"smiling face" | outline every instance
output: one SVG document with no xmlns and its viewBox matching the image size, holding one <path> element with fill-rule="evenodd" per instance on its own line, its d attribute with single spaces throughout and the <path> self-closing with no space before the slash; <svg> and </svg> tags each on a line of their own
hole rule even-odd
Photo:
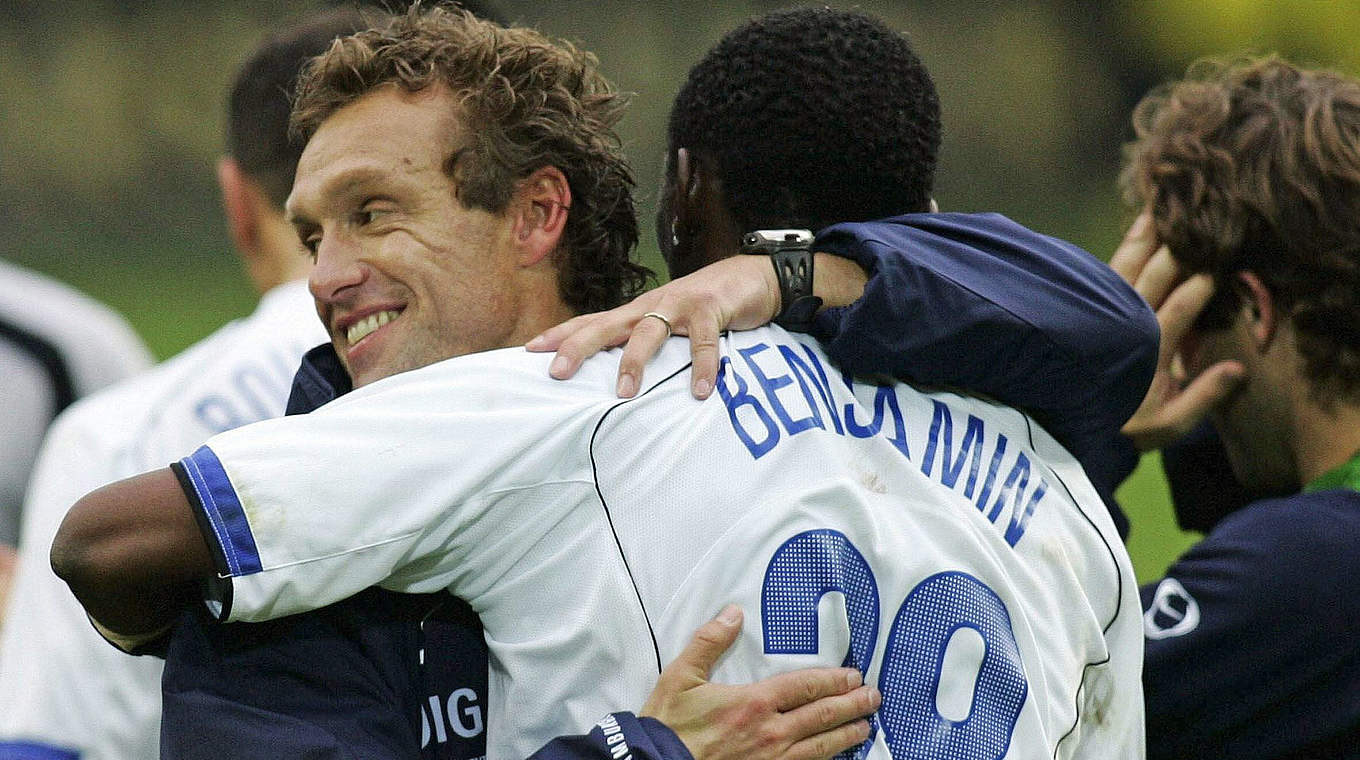
<svg viewBox="0 0 1360 760">
<path fill-rule="evenodd" d="M 446 164 L 466 139 L 457 118 L 454 95 L 443 85 L 412 93 L 386 85 L 341 108 L 323 122 L 305 147 L 287 206 L 289 218 L 316 262 L 309 281 L 319 315 L 355 387 L 455 356 L 521 343 L 534 329 L 522 324 L 521 302 L 532 292 L 520 285 L 512 215 L 467 208 L 460 203 Z"/>
</svg>

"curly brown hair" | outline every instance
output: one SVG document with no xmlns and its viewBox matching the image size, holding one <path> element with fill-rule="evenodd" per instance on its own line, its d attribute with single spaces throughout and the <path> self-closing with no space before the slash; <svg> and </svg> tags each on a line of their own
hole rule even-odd
<svg viewBox="0 0 1360 760">
<path fill-rule="evenodd" d="M 639 236 L 632 193 L 635 182 L 614 129 L 627 102 L 599 72 L 596 57 L 564 41 L 552 41 L 532 29 L 503 27 L 450 5 L 421 6 L 418 2 L 405 12 L 388 16 L 369 29 L 338 40 L 310 64 L 299 81 L 290 124 L 295 134 L 307 140 L 331 114 L 382 85 L 395 84 L 412 93 L 441 82 L 458 95 L 458 116 L 473 142 L 450 157 L 446 170 L 456 179 L 458 199 L 464 206 L 499 213 L 505 210 L 519 182 L 546 165 L 558 168 L 567 178 L 573 196 L 562 245 L 556 255 L 560 295 L 577 313 L 613 308 L 643 291 L 653 273 L 631 258 Z"/>
<path fill-rule="evenodd" d="M 1360 81 L 1333 72 L 1303 69 L 1271 55 L 1260 59 L 1199 61 L 1191 66 L 1185 79 L 1156 88 L 1137 105 L 1133 118 L 1137 139 L 1126 147 L 1126 165 L 1120 180 L 1130 202 L 1151 208 L 1158 237 L 1187 270 L 1212 274 L 1219 288 L 1197 324 L 1202 329 L 1224 328 L 1241 302 L 1231 284 L 1233 274 L 1247 269 L 1257 274 L 1292 321 L 1314 397 L 1326 404 L 1339 399 L 1360 400 Z"/>
</svg>

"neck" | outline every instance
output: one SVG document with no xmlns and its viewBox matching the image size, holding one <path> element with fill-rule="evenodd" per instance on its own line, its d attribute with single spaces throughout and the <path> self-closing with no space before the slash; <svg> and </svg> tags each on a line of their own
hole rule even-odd
<svg viewBox="0 0 1360 760">
<path fill-rule="evenodd" d="M 519 284 L 515 291 L 517 295 L 518 317 L 500 347 L 504 348 L 520 346 L 545 331 L 578 315 L 561 298 L 558 288 L 558 275 L 555 266 L 546 265 L 520 272 Z"/>
<path fill-rule="evenodd" d="M 312 264 L 299 245 L 295 230 L 283 220 L 282 213 L 262 218 L 258 234 L 258 244 L 255 249 L 242 254 L 251 281 L 257 292 L 261 295 L 284 283 L 307 278 L 312 268 Z"/>
<path fill-rule="evenodd" d="M 1310 401 L 1304 403 L 1296 419 L 1294 450 L 1295 461 L 1301 482 L 1306 484 L 1346 462 L 1360 450 L 1360 405 L 1347 402 L 1338 402 L 1330 408 L 1324 408 Z"/>
</svg>

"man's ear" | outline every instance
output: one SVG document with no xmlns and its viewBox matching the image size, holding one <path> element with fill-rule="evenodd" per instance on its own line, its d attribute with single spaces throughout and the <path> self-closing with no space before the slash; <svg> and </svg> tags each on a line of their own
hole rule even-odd
<svg viewBox="0 0 1360 760">
<path fill-rule="evenodd" d="M 563 236 L 572 200 L 570 186 L 564 174 L 556 167 L 548 166 L 537 170 L 519 184 L 515 199 L 514 237 L 520 250 L 520 265 L 526 267 L 535 265 L 553 252 Z"/>
<path fill-rule="evenodd" d="M 699 185 L 701 180 L 697 168 L 697 164 L 689 150 L 683 147 L 677 149 L 675 160 L 675 169 L 674 185 L 668 195 L 671 207 L 668 211 L 670 228 L 673 244 L 677 245 L 691 236 L 701 216 L 700 209 Z M 693 245 L 694 240 L 688 240 L 689 245 Z"/>
<path fill-rule="evenodd" d="M 222 194 L 223 206 L 230 236 L 238 249 L 247 254 L 257 251 L 260 244 L 261 226 L 257 211 L 258 207 L 255 196 L 260 192 L 242 170 L 239 164 L 232 157 L 221 157 L 217 165 L 217 177 Z"/>
<path fill-rule="evenodd" d="M 1250 271 L 1241 271 L 1236 274 L 1233 286 L 1242 301 L 1242 308 L 1248 329 L 1259 350 L 1263 351 L 1268 348 L 1278 331 L 1282 316 L 1274 297 L 1257 274 Z"/>
</svg>

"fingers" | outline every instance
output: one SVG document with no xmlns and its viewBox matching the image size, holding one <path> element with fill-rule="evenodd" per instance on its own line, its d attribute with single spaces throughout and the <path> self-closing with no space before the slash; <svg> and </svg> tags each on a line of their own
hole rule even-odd
<svg viewBox="0 0 1360 760">
<path fill-rule="evenodd" d="M 781 712 L 792 711 L 826 697 L 843 695 L 862 686 L 863 678 L 859 672 L 850 668 L 808 668 L 769 677 L 760 682 L 772 707 Z M 842 718 L 838 723 L 860 716 L 852 714 Z"/>
<path fill-rule="evenodd" d="M 1169 294 L 1184 278 L 1184 272 L 1172 256 L 1168 248 L 1162 245 L 1149 258 L 1134 282 L 1134 288 L 1154 310 L 1159 309 Z"/>
<path fill-rule="evenodd" d="M 691 372 L 692 395 L 697 399 L 702 400 L 710 396 L 716 384 L 720 360 L 719 343 L 719 332 L 712 324 L 705 324 L 702 328 L 696 325 L 690 336 L 692 365 Z"/>
<path fill-rule="evenodd" d="M 1116 271 L 1127 283 L 1134 284 L 1138 277 L 1157 248 L 1155 233 L 1150 210 L 1145 209 L 1133 222 L 1109 262 L 1110 267 Z"/>
<path fill-rule="evenodd" d="M 783 756 L 787 760 L 828 760 L 840 753 L 863 744 L 868 739 L 870 732 L 870 725 L 868 720 L 861 719 L 842 724 L 831 729 L 800 740 L 791 745 Z"/>
<path fill-rule="evenodd" d="M 866 719 L 881 705 L 881 693 L 871 686 L 859 686 L 846 693 L 825 697 L 785 713 L 792 735 L 798 737 L 785 756 L 792 758 L 827 758 L 861 743 L 868 738 L 870 726 Z M 859 678 L 856 672 L 854 680 L 858 684 Z"/>
<path fill-rule="evenodd" d="M 632 307 L 622 307 L 613 311 L 576 317 L 549 330 L 531 340 L 525 347 L 531 351 L 544 351 L 555 350 L 557 354 L 549 366 L 549 375 L 556 379 L 564 380 L 573 376 L 585 360 L 599 352 L 622 344 L 628 339 L 638 318 L 629 314 L 624 310 Z M 645 322 L 657 322 L 648 318 Z"/>
<path fill-rule="evenodd" d="M 583 315 L 568 320 L 553 327 L 536 336 L 526 343 L 525 348 L 531 352 L 540 352 L 555 351 L 562 342 L 596 315 Z"/>
<path fill-rule="evenodd" d="M 628 339 L 620 362 L 617 386 L 617 395 L 622 398 L 628 398 L 634 396 L 638 390 L 646 363 L 657 354 L 670 335 L 666 323 L 654 318 L 640 319 L 633 327 L 631 335 Z"/>
<path fill-rule="evenodd" d="M 684 649 L 663 671 L 658 683 L 658 691 L 662 690 L 661 683 L 670 680 L 686 683 L 706 681 L 715 663 L 736 639 L 741 629 L 743 614 L 739 606 L 728 604 L 715 617 L 697 629 Z"/>
<path fill-rule="evenodd" d="M 1222 401 L 1240 386 L 1246 375 L 1245 368 L 1239 361 L 1227 360 L 1215 364 L 1202 372 L 1166 405 L 1162 414 L 1167 432 L 1163 445 L 1172 441 L 1189 432 L 1206 416 L 1211 409 Z"/>
<path fill-rule="evenodd" d="M 1156 311 L 1156 315 L 1161 333 L 1160 362 L 1166 366 L 1177 353 L 1178 349 L 1194 322 L 1214 293 L 1215 288 L 1212 278 L 1205 274 L 1197 274 L 1187 279 L 1172 291 Z"/>
</svg>

